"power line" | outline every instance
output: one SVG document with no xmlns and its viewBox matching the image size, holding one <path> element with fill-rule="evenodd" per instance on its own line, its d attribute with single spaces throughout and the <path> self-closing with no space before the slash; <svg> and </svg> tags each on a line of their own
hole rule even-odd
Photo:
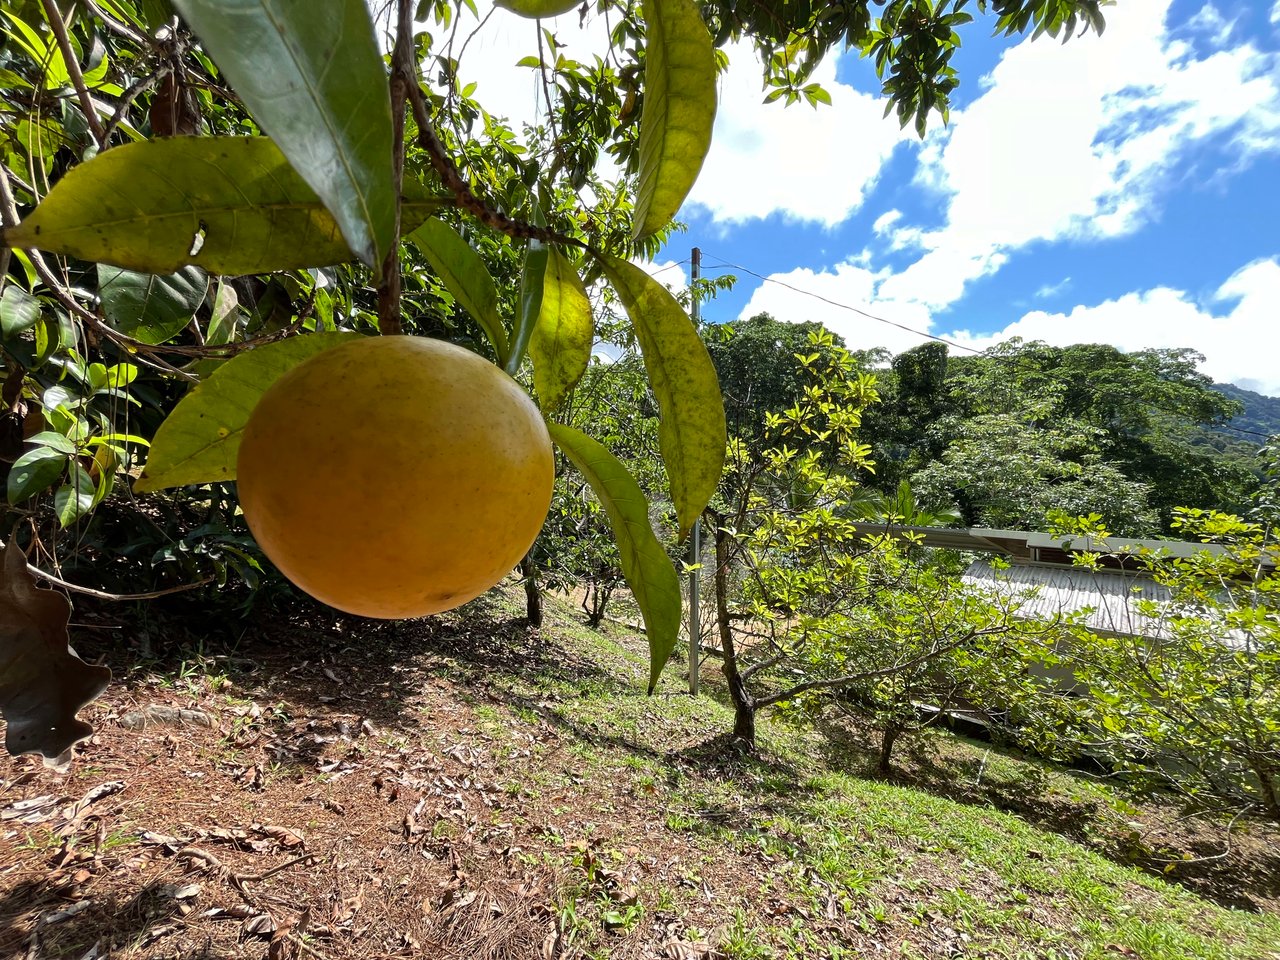
<svg viewBox="0 0 1280 960">
<path fill-rule="evenodd" d="M 983 350 L 923 331 L 877 315 L 859 307 L 832 299 L 817 293 L 759 273 L 744 266 L 727 261 L 717 255 L 709 254 L 726 268 L 743 272 L 764 282 L 778 285 L 794 292 L 820 301 L 832 306 L 928 340 L 941 343 L 951 348 L 997 361 L 1014 363 L 1051 380 L 1055 379 L 1065 386 L 1070 386 L 1067 381 L 1017 358 L 994 356 Z M 1269 434 L 1227 424 L 1206 429 L 1232 431 L 1240 434 L 1270 440 Z M 1170 416 L 1181 417 L 1185 415 L 1151 403 L 1152 409 Z"/>
<path fill-rule="evenodd" d="M 679 261 L 673 262 L 649 273 L 652 278 L 658 275 L 685 265 L 691 262 L 688 257 Z"/>
</svg>

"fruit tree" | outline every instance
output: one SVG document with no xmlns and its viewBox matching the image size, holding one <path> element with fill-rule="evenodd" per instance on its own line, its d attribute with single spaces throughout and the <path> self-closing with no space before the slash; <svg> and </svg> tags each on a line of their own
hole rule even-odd
<svg viewBox="0 0 1280 960">
<path fill-rule="evenodd" d="M 1102 30 L 1101 0 L 896 0 L 875 4 L 706 0 L 503 0 L 483 11 L 471 0 L 0 0 L 4 173 L 0 178 L 4 447 L 12 530 L 38 574 L 61 583 L 61 558 L 75 554 L 106 579 L 141 563 L 188 563 L 202 549 L 216 576 L 254 573 L 253 545 L 224 524 L 213 539 L 170 538 L 145 551 L 93 518 L 114 509 L 158 527 L 173 516 L 234 517 L 237 473 L 248 519 L 268 556 L 324 599 L 343 605 L 328 584 L 308 581 L 291 552 L 344 549 L 341 525 L 367 521 L 370 552 L 386 545 L 385 563 L 352 554 L 348 587 L 378 600 L 362 611 L 405 616 L 469 597 L 519 556 L 547 499 L 549 460 L 533 405 L 513 395 L 516 382 L 530 387 L 550 438 L 600 498 L 619 544 L 623 571 L 646 620 L 653 683 L 675 644 L 681 611 L 677 574 L 650 527 L 644 497 L 619 460 L 584 432 L 556 423 L 556 412 L 590 362 L 593 298 L 613 298 L 629 316 L 659 415 L 659 444 L 681 537 L 717 489 L 725 448 L 725 418 L 713 366 L 688 313 L 631 258 L 657 252 L 711 145 L 722 45 L 747 39 L 759 54 L 768 99 L 819 105 L 830 98 L 809 77 L 825 53 L 852 48 L 875 61 L 889 109 L 923 133 L 932 112 L 944 119 L 958 79 L 950 60 L 975 12 L 999 33 Z M 73 714 L 101 679 L 56 667 L 48 652 L 58 624 L 35 620 L 11 582 L 0 648 L 0 701 L 11 726 L 32 712 L 31 676 L 52 676 L 60 712 L 30 748 L 57 755 L 81 733 Z M 527 21 L 530 55 L 511 70 L 537 69 L 544 103 L 539 121 L 516 132 L 490 114 L 457 77 L 469 35 L 493 18 Z M 564 56 L 544 18 L 571 14 L 608 23 L 609 55 L 586 65 Z M 493 371 L 436 348 L 343 346 L 344 339 L 375 334 L 442 337 L 473 349 Z M 403 544 L 415 526 L 449 551 L 467 541 L 445 521 L 477 529 L 452 582 L 439 562 Z M 621 177 L 601 180 L 601 155 L 612 157 Z M 140 514 L 136 495 L 168 490 Z"/>
</svg>

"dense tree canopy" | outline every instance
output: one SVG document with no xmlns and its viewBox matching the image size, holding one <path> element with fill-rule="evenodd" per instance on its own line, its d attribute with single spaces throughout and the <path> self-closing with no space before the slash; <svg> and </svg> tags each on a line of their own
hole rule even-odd
<svg viewBox="0 0 1280 960">
<path fill-rule="evenodd" d="M 1205 433 L 1239 413 L 1240 405 L 1217 389 L 1196 368 L 1202 357 L 1189 350 L 1148 350 L 1125 353 L 1109 345 L 1085 344 L 1062 347 L 1012 340 L 978 355 L 950 355 L 944 344 L 927 344 L 896 356 L 881 379 L 885 403 L 868 413 L 866 436 L 881 456 L 879 482 L 886 490 L 904 476 L 931 496 L 953 499 L 961 505 L 968 523 L 1040 527 L 1055 498 L 1078 505 L 1082 512 L 1101 512 L 1117 530 L 1140 536 L 1169 530 L 1175 507 L 1190 505 L 1238 510 L 1257 483 L 1248 458 L 1222 454 L 1202 441 Z"/>
</svg>

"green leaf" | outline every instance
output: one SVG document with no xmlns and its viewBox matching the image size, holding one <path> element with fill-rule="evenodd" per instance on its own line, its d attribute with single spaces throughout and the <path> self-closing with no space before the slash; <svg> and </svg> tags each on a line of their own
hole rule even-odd
<svg viewBox="0 0 1280 960">
<path fill-rule="evenodd" d="M 314 192 L 290 166 L 277 146 L 265 137 L 176 137 L 115 147 L 70 170 L 20 224 L 3 232 L 8 246 L 38 249 L 147 273 L 168 274 L 192 263 L 214 274 L 242 275 L 348 262 L 352 255 L 334 220 Z M 402 214 L 406 227 L 415 226 L 443 203 L 407 179 Z"/>
<path fill-rule="evenodd" d="M 643 7 L 646 29 L 644 101 L 639 144 L 639 181 L 634 216 L 634 239 L 643 239 L 662 229 L 674 217 L 695 182 L 710 146 L 717 101 L 715 63 L 711 37 L 693 0 L 644 0 Z"/>
<path fill-rule="evenodd" d="M 725 411 L 714 365 L 693 323 L 668 290 L 641 269 L 617 258 L 602 259 L 603 270 L 622 300 L 637 334 L 650 384 L 659 406 L 659 443 L 678 518 L 681 538 L 689 531 L 716 490 L 723 467 L 727 439 Z"/>
<path fill-rule="evenodd" d="M 395 240 L 395 195 L 393 190 L 391 113 L 386 68 L 376 43 L 370 12 L 364 0 L 175 0 L 174 5 L 262 128 L 277 143 L 295 169 L 325 203 L 357 258 L 376 269 Z"/>
<path fill-rule="evenodd" d="M 38 300 L 22 288 L 10 283 L 5 288 L 0 298 L 0 331 L 5 339 L 11 338 L 33 326 L 39 320 L 41 311 Z"/>
<path fill-rule="evenodd" d="M 522 270 L 519 309 L 505 371 L 511 376 L 516 376 L 538 322 L 544 295 L 544 283 L 549 261 L 550 251 L 547 246 L 534 238 L 528 242 Z"/>
<path fill-rule="evenodd" d="M 503 8 L 526 18 L 548 18 L 558 16 L 573 10 L 581 5 L 582 0 L 495 0 L 495 6 Z"/>
<path fill-rule="evenodd" d="M 25 51 L 40 68 L 44 76 L 44 87 L 48 90 L 56 90 L 70 86 L 70 75 L 60 50 L 55 42 L 45 43 L 38 33 L 27 23 L 7 10 L 0 10 L 0 16 L 4 17 L 13 25 L 13 29 L 5 31 L 8 39 Z"/>
<path fill-rule="evenodd" d="M 437 218 L 430 218 L 409 236 L 426 258 L 449 291 L 485 332 L 496 353 L 499 366 L 505 366 L 509 353 L 505 328 L 498 310 L 498 296 L 496 286 L 479 254 L 448 224 Z"/>
<path fill-rule="evenodd" d="M 623 572 L 643 617 L 650 650 L 650 678 L 648 690 L 651 694 L 677 641 L 681 620 L 681 588 L 675 568 L 655 535 L 649 522 L 647 501 L 641 489 L 622 464 L 599 442 L 568 426 L 547 424 L 551 437 L 587 480 L 607 513 L 620 553 Z"/>
<path fill-rule="evenodd" d="M 88 473 L 78 462 L 73 460 L 70 464 L 70 480 L 56 491 L 54 497 L 54 506 L 60 525 L 63 529 L 71 526 L 92 509 L 95 501 L 96 485 Z"/>
<path fill-rule="evenodd" d="M 66 437 L 59 433 L 49 431 L 45 431 L 28 438 L 27 442 L 52 449 L 68 456 L 73 455 L 77 452 L 75 445 Z"/>
<path fill-rule="evenodd" d="M 212 345 L 222 345 L 230 342 L 234 337 L 240 317 L 238 296 L 233 286 L 227 280 L 219 280 L 213 302 L 205 343 Z"/>
<path fill-rule="evenodd" d="M 67 755 L 74 744 L 92 734 L 92 726 L 76 719 L 78 710 L 101 693 L 112 677 L 108 668 L 88 665 L 70 650 L 67 626 L 72 605 L 61 592 L 38 589 L 20 548 L 10 539 L 0 559 L 0 708 L 6 721 L 6 747 L 10 754 L 39 753 L 51 759 Z"/>
<path fill-rule="evenodd" d="M 61 477 L 68 460 L 68 455 L 52 447 L 40 446 L 21 455 L 10 469 L 7 481 L 7 500 L 12 505 L 19 504 L 46 489 Z"/>
<path fill-rule="evenodd" d="M 79 396 L 67 386 L 60 384 L 54 384 L 45 390 L 41 397 L 41 402 L 46 411 L 53 411 L 61 408 L 69 409 L 77 405 L 80 400 Z"/>
<path fill-rule="evenodd" d="M 594 339 L 594 324 L 588 294 L 575 268 L 563 254 L 553 248 L 549 252 L 543 284 L 541 309 L 528 347 L 533 364 L 533 377 L 538 401 L 545 413 L 556 409 L 585 372 L 589 363 Z"/>
<path fill-rule="evenodd" d="M 349 341 L 356 333 L 327 333 L 299 336 L 244 352 L 221 365 L 215 372 L 180 401 L 156 432 L 145 469 L 133 486 L 136 492 L 151 491 L 176 486 L 234 480 L 236 475 L 236 462 L 243 429 L 262 394 L 279 376 L 315 354 Z"/>
<path fill-rule="evenodd" d="M 161 26 L 167 23 L 173 16 L 172 4 L 167 0 L 140 0 L 138 5 L 140 13 L 149 31 L 153 33 Z"/>
<path fill-rule="evenodd" d="M 98 264 L 99 293 L 104 317 L 111 326 L 123 334 L 149 344 L 165 343 L 185 328 L 206 297 L 209 284 L 208 276 L 199 267 L 189 266 L 173 274 L 163 275 L 140 273 L 106 265 Z"/>
<path fill-rule="evenodd" d="M 138 374 L 138 369 L 135 365 L 127 363 L 114 365 L 106 370 L 106 387 L 113 389 L 122 389 L 132 383 Z"/>
</svg>

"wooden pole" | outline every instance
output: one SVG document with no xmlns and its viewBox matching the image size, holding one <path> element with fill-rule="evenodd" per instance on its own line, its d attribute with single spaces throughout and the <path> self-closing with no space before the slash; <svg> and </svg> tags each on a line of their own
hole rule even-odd
<svg viewBox="0 0 1280 960">
<path fill-rule="evenodd" d="M 701 548 L 701 517 L 695 519 L 691 532 L 689 547 L 689 563 L 691 568 L 689 574 L 688 628 L 689 638 L 689 694 L 695 697 L 700 693 L 700 682 L 701 636 L 699 603 L 699 571 Z M 700 319 L 697 285 L 700 275 L 701 251 L 695 246 L 691 254 L 691 314 L 695 327 Z"/>
</svg>

